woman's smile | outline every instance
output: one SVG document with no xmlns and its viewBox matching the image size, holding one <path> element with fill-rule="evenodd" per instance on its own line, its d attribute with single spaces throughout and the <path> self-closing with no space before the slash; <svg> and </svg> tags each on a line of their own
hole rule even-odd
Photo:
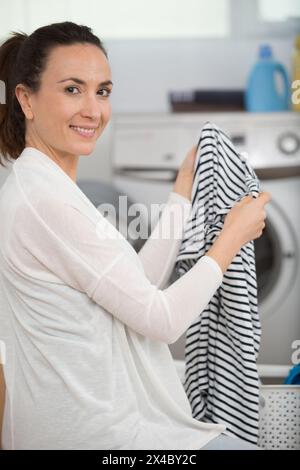
<svg viewBox="0 0 300 470">
<path fill-rule="evenodd" d="M 82 137 L 87 138 L 91 138 L 95 136 L 96 132 L 96 128 L 94 127 L 86 127 L 76 126 L 70 125 L 70 128 L 75 132 Z"/>
</svg>

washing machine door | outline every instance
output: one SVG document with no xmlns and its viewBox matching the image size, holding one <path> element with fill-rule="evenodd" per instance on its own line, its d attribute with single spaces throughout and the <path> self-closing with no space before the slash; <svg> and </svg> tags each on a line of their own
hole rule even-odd
<svg viewBox="0 0 300 470">
<path fill-rule="evenodd" d="M 295 282 L 298 263 L 298 255 L 296 241 L 296 237 L 292 225 L 279 205 L 275 202 L 271 201 L 266 208 L 267 216 L 265 228 L 262 236 L 254 242 L 257 274 L 258 292 L 258 299 L 261 317 L 264 318 L 276 313 L 292 288 Z"/>
</svg>

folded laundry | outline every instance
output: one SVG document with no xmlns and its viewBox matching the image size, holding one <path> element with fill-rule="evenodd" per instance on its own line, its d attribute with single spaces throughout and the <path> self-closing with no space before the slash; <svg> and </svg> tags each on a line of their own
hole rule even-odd
<svg viewBox="0 0 300 470">
<path fill-rule="evenodd" d="M 198 420 L 226 424 L 228 434 L 234 435 L 253 443 L 257 443 L 259 424 L 259 381 L 256 362 L 259 349 L 261 330 L 257 301 L 257 287 L 254 245 L 252 240 L 241 248 L 224 275 L 223 282 L 202 314 L 192 323 L 186 334 L 185 357 L 186 366 L 184 386 L 191 405 L 193 416 Z M 225 216 L 234 204 L 247 195 L 258 196 L 260 191 L 260 184 L 245 155 L 240 155 L 224 132 L 215 125 L 207 122 L 201 132 L 195 164 L 195 172 L 192 196 L 192 211 L 188 221 L 176 264 L 179 275 L 183 275 L 207 252 L 222 229 Z"/>
</svg>

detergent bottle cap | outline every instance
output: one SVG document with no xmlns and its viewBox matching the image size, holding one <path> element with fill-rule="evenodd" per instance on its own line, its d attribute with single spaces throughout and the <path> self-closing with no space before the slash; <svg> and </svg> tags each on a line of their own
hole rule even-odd
<svg viewBox="0 0 300 470">
<path fill-rule="evenodd" d="M 272 47 L 266 44 L 265 45 L 261 45 L 259 51 L 259 58 L 262 59 L 271 59 L 272 57 Z"/>
</svg>

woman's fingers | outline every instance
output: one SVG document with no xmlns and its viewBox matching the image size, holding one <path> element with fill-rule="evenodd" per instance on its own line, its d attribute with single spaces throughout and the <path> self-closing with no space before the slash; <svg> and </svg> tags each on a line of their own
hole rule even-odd
<svg viewBox="0 0 300 470">
<path fill-rule="evenodd" d="M 194 165 L 197 151 L 197 147 L 195 146 L 193 146 L 188 152 L 184 160 L 182 165 L 182 169 L 192 171 L 194 170 Z"/>
<path fill-rule="evenodd" d="M 271 194 L 267 192 L 261 192 L 258 196 L 257 198 L 254 198 L 250 195 L 245 196 L 241 199 L 240 203 L 248 203 L 252 201 L 262 205 L 263 206 L 269 202 L 270 202 L 271 198 Z"/>
</svg>

